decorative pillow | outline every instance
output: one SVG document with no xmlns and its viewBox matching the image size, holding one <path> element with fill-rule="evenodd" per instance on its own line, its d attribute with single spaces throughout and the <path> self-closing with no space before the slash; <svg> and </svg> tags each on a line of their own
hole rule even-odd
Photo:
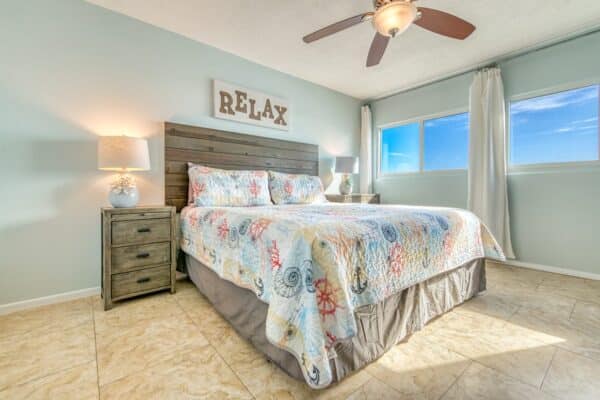
<svg viewBox="0 0 600 400">
<path fill-rule="evenodd" d="M 193 205 L 195 198 L 192 188 L 194 186 L 190 183 L 193 182 L 193 173 L 195 177 L 195 175 L 199 173 L 207 173 L 210 171 L 217 171 L 215 170 L 224 171 L 222 170 L 208 167 L 190 162 L 188 162 L 188 175 L 189 179 L 188 190 L 188 205 Z"/>
<path fill-rule="evenodd" d="M 243 171 L 215 169 L 188 163 L 189 189 L 191 200 L 191 204 L 198 206 L 255 206 L 272 204 L 270 198 L 268 187 L 268 175 L 266 171 Z"/>
<path fill-rule="evenodd" d="M 326 202 L 322 182 L 318 176 L 288 174 L 269 171 L 269 188 L 271 197 L 275 204 L 305 204 Z"/>
</svg>

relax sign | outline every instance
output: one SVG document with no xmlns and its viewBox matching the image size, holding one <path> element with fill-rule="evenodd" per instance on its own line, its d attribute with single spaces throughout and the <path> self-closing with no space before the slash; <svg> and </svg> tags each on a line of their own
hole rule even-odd
<svg viewBox="0 0 600 400">
<path fill-rule="evenodd" d="M 289 130 L 289 106 L 287 101 L 266 94 L 240 87 L 216 80 L 213 80 L 213 93 L 214 115 L 217 118 L 225 119 L 283 130 Z"/>
</svg>

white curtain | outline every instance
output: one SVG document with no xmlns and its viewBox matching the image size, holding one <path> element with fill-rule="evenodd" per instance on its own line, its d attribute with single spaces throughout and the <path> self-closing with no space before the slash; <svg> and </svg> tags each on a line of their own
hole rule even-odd
<svg viewBox="0 0 600 400">
<path fill-rule="evenodd" d="M 372 189 L 372 117 L 370 107 L 368 104 L 361 107 L 361 140 L 360 155 L 359 159 L 360 163 L 360 193 L 371 193 Z"/>
<path fill-rule="evenodd" d="M 506 158 L 506 117 L 504 92 L 500 68 L 490 68 L 476 73 L 470 89 L 470 133 L 469 156 L 468 185 L 468 208 L 479 216 L 492 232 L 508 258 L 515 258 L 511 243 L 507 189 Z"/>
</svg>

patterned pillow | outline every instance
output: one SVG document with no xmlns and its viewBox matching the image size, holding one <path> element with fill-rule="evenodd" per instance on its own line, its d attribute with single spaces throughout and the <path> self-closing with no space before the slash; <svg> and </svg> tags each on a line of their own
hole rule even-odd
<svg viewBox="0 0 600 400">
<path fill-rule="evenodd" d="M 216 169 L 189 163 L 188 166 L 189 184 L 189 188 L 191 203 L 197 206 L 251 206 L 268 205 L 272 204 L 270 198 L 268 187 L 268 175 L 266 171 L 244 171 Z"/>
<path fill-rule="evenodd" d="M 222 170 L 208 167 L 190 162 L 188 162 L 188 175 L 190 183 L 193 181 L 193 174 L 202 173 L 207 173 L 210 171 L 217 171 L 215 170 L 224 171 Z M 188 202 L 187 200 L 188 205 L 193 205 L 195 198 L 192 188 L 194 186 L 191 184 L 188 184 Z"/>
<path fill-rule="evenodd" d="M 318 176 L 288 174 L 269 171 L 269 188 L 273 202 L 276 204 L 305 204 L 326 202 L 322 182 Z"/>
</svg>

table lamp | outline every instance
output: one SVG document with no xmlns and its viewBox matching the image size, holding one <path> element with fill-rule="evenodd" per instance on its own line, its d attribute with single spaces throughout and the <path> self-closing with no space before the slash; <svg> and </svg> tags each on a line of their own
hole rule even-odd
<svg viewBox="0 0 600 400">
<path fill-rule="evenodd" d="M 339 188 L 340 194 L 345 195 L 352 193 L 352 179 L 351 174 L 355 174 L 359 172 L 359 161 L 358 157 L 336 157 L 335 166 L 335 173 L 343 173 L 341 180 Z"/>
<path fill-rule="evenodd" d="M 100 136 L 98 142 L 98 170 L 117 171 L 119 173 L 111 184 L 109 195 L 109 200 L 112 206 L 117 208 L 132 207 L 137 206 L 139 199 L 139 193 L 134 178 L 127 172 L 150 170 L 150 164 L 147 140 L 143 139 L 125 136 Z"/>
</svg>

